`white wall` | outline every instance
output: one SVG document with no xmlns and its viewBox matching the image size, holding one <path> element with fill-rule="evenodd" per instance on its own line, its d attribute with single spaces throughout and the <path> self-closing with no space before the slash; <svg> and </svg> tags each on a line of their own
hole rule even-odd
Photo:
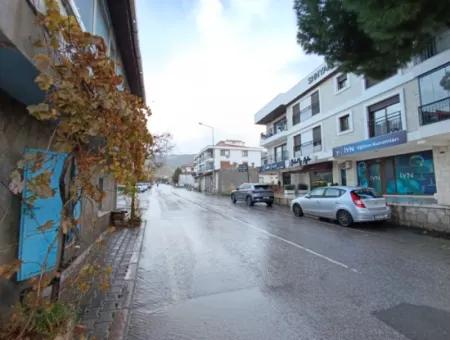
<svg viewBox="0 0 450 340">
<path fill-rule="evenodd" d="M 246 157 L 242 156 L 242 151 L 246 149 L 224 149 L 229 151 L 229 157 L 223 156 L 220 155 L 222 149 L 215 149 L 215 169 L 220 169 L 221 161 L 239 164 L 244 164 L 242 163 L 247 162 L 249 166 L 252 166 L 252 162 L 254 165 L 254 167 L 261 167 L 261 157 L 262 151 L 248 150 L 248 156 Z"/>
</svg>

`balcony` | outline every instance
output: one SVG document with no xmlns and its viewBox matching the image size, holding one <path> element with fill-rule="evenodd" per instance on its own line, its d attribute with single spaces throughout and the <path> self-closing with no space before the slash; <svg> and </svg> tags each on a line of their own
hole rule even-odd
<svg viewBox="0 0 450 340">
<path fill-rule="evenodd" d="M 318 141 L 312 141 L 306 142 L 294 148 L 294 158 L 300 158 L 298 157 L 308 156 L 314 153 L 314 152 L 318 152 L 322 150 L 322 145 L 321 140 L 316 140 Z"/>
<path fill-rule="evenodd" d="M 434 123 L 445 120 L 450 119 L 450 97 L 427 104 L 419 107 L 419 117 L 421 125 L 425 125 Z"/>
<path fill-rule="evenodd" d="M 266 133 L 261 133 L 261 140 L 260 144 L 262 145 L 266 145 L 272 142 L 277 140 L 282 137 L 285 137 L 287 133 L 287 124 L 282 125 L 284 126 L 280 126 L 276 129 L 268 129 Z"/>
<path fill-rule="evenodd" d="M 378 118 L 374 119 L 370 119 L 369 124 L 369 132 L 370 138 L 388 134 L 393 132 L 402 131 L 401 111 L 396 112 L 387 114 L 383 117 Z"/>
</svg>

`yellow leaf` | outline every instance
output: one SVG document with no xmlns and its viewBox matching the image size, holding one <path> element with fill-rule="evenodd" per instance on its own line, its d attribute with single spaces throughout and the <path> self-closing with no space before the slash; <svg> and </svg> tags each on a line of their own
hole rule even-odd
<svg viewBox="0 0 450 340">
<path fill-rule="evenodd" d="M 9 279 L 20 269 L 21 261 L 17 259 L 12 262 L 12 263 L 0 265 L 0 277 L 2 278 Z"/>
<path fill-rule="evenodd" d="M 48 91 L 53 84 L 54 83 L 53 78 L 49 75 L 45 73 L 42 73 L 35 78 L 35 82 L 37 83 L 41 90 L 46 91 Z"/>
<path fill-rule="evenodd" d="M 40 232 L 44 232 L 52 228 L 53 224 L 53 220 L 49 220 L 42 225 L 38 227 L 38 229 Z"/>
<path fill-rule="evenodd" d="M 34 60 L 38 69 L 41 70 L 45 70 L 49 67 L 50 63 L 50 60 L 48 56 L 43 54 L 38 54 L 34 56 Z"/>
</svg>

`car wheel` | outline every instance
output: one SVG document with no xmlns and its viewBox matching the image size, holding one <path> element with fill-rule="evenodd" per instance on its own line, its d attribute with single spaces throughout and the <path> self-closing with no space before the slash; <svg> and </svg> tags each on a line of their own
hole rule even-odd
<svg viewBox="0 0 450 340">
<path fill-rule="evenodd" d="M 252 200 L 251 196 L 247 196 L 246 201 L 246 202 L 248 206 L 253 206 L 254 204 L 253 200 Z"/>
<path fill-rule="evenodd" d="M 271 202 L 266 202 L 266 203 L 268 207 L 272 207 L 273 203 Z"/>
<path fill-rule="evenodd" d="M 298 204 L 294 204 L 293 209 L 293 211 L 294 215 L 298 217 L 302 217 L 303 215 L 303 211 L 300 205 Z"/>
<path fill-rule="evenodd" d="M 231 195 L 231 200 L 233 204 L 235 204 L 237 200 L 236 199 L 234 195 Z"/>
<path fill-rule="evenodd" d="M 340 210 L 337 214 L 337 220 L 339 224 L 340 225 L 344 227 L 348 227 L 353 224 L 353 219 L 350 213 L 344 210 Z"/>
</svg>

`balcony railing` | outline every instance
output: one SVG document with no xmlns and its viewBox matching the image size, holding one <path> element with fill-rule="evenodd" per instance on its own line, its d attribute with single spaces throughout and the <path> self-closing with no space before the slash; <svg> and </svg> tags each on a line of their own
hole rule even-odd
<svg viewBox="0 0 450 340">
<path fill-rule="evenodd" d="M 267 139 L 273 136 L 282 132 L 287 131 L 287 124 L 286 124 L 282 126 L 279 126 L 275 129 L 267 129 L 269 130 L 265 133 L 261 133 L 261 139 Z"/>
<path fill-rule="evenodd" d="M 402 130 L 401 112 L 399 111 L 392 113 L 388 114 L 384 117 L 379 118 L 374 120 L 372 118 L 369 122 L 369 127 L 370 137 L 375 137 Z"/>
<path fill-rule="evenodd" d="M 445 120 L 450 119 L 450 97 L 427 104 L 419 107 L 419 116 L 421 125 L 425 125 Z"/>
<path fill-rule="evenodd" d="M 322 145 L 321 141 L 310 141 L 294 147 L 294 158 L 297 158 L 303 156 L 308 156 L 315 152 L 321 151 L 322 149 Z"/>
</svg>

